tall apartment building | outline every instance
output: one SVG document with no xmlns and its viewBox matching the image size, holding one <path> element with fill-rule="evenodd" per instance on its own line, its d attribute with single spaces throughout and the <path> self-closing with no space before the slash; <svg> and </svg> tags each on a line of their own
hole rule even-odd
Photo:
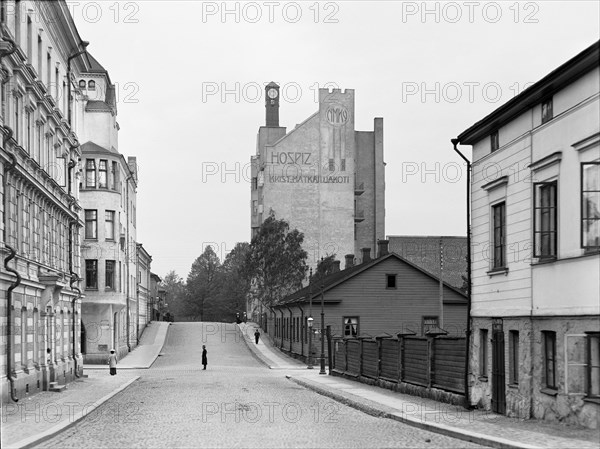
<svg viewBox="0 0 600 449">
<path fill-rule="evenodd" d="M 118 137 L 117 108 L 115 90 L 107 71 L 88 53 L 88 59 L 91 64 L 77 79 L 77 94 L 82 105 L 78 119 L 78 133 L 81 140 L 83 175 L 79 185 L 85 225 L 82 246 L 82 258 L 85 271 L 85 289 L 86 299 L 83 304 L 82 313 L 86 337 L 84 360 L 88 363 L 105 363 L 109 349 L 115 349 L 119 357 L 124 356 L 136 346 L 138 339 L 138 280 L 136 230 L 136 193 L 138 180 L 136 158 L 131 156 L 126 160 L 118 148 Z"/>
<path fill-rule="evenodd" d="M 472 181 L 472 326 L 470 370 L 471 402 L 498 413 L 521 418 L 531 417 L 573 423 L 598 428 L 600 424 L 600 91 L 599 46 L 597 42 L 549 74 L 458 136 L 459 143 L 473 146 Z"/>
<path fill-rule="evenodd" d="M 88 63 L 81 54 L 85 46 L 78 33 L 65 2 L 1 1 L 0 6 L 0 76 L 1 80 L 0 141 L 0 158 L 2 229 L 0 284 L 0 326 L 2 334 L 0 341 L 0 381 L 3 402 L 53 388 L 54 383 L 63 384 L 82 374 L 82 360 L 80 349 L 81 293 L 78 287 L 80 275 L 79 253 L 80 207 L 77 177 L 80 149 L 71 118 L 71 109 L 80 106 L 69 104 L 69 83 Z"/>
<path fill-rule="evenodd" d="M 291 227 L 304 232 L 304 247 L 308 254 L 308 264 L 314 268 L 321 257 L 336 253 L 340 258 L 348 254 L 361 254 L 360 249 L 368 247 L 375 251 L 377 240 L 384 239 L 385 202 L 384 198 L 383 119 L 375 118 L 373 131 L 355 131 L 354 90 L 319 89 L 319 110 L 289 132 L 279 125 L 279 85 L 270 82 L 265 89 L 266 123 L 258 131 L 256 155 L 251 157 L 252 182 L 251 187 L 251 227 L 253 236 L 270 213 L 289 222 Z"/>
</svg>

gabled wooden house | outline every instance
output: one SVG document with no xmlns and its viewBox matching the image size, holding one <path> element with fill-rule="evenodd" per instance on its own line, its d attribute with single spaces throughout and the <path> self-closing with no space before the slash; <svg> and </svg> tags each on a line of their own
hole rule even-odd
<svg viewBox="0 0 600 449">
<path fill-rule="evenodd" d="M 387 251 L 387 241 L 380 241 L 379 257 L 371 260 L 369 248 L 363 249 L 362 264 L 353 265 L 354 255 L 346 255 L 346 268 L 335 272 L 290 295 L 271 308 L 268 329 L 278 347 L 292 355 L 304 358 L 308 355 L 309 327 L 309 316 L 313 317 L 313 354 L 320 353 L 321 307 L 323 303 L 324 324 L 331 327 L 332 334 L 337 337 L 375 337 L 388 334 L 393 337 L 399 333 L 406 334 L 425 335 L 429 330 L 438 332 L 440 327 L 449 336 L 463 336 L 466 328 L 467 312 L 467 296 L 458 289 L 446 283 L 440 283 L 439 279 L 398 255 Z"/>
</svg>

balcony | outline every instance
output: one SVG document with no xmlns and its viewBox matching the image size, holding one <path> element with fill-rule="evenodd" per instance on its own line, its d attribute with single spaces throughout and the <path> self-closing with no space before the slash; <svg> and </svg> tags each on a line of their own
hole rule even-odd
<svg viewBox="0 0 600 449">
<path fill-rule="evenodd" d="M 359 196 L 363 194 L 365 190 L 364 185 L 364 183 L 355 183 L 354 192 L 356 196 Z"/>
<path fill-rule="evenodd" d="M 354 216 L 354 222 L 357 223 L 364 221 L 365 217 L 364 210 L 359 210 L 361 211 L 355 211 Z"/>
</svg>

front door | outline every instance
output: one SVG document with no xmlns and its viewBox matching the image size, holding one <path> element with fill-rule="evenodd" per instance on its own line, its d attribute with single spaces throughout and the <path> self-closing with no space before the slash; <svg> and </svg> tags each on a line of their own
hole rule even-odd
<svg viewBox="0 0 600 449">
<path fill-rule="evenodd" d="M 506 405 L 505 386 L 505 371 L 504 340 L 504 334 L 502 330 L 495 330 L 492 335 L 492 409 L 494 413 L 505 414 Z"/>
</svg>

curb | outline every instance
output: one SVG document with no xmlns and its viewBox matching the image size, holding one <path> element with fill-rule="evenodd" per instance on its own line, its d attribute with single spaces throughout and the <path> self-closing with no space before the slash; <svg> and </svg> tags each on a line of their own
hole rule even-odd
<svg viewBox="0 0 600 449">
<path fill-rule="evenodd" d="M 429 423 L 407 416 L 400 412 L 387 412 L 352 399 L 303 379 L 295 378 L 290 375 L 286 375 L 286 378 L 297 384 L 307 388 L 317 393 L 335 400 L 343 404 L 375 417 L 392 419 L 401 423 L 425 430 L 465 441 L 487 446 L 498 448 L 521 449 L 537 449 L 541 446 L 534 446 L 506 439 L 468 431 L 438 423 Z"/>
<path fill-rule="evenodd" d="M 37 435 L 35 435 L 6 446 L 8 448 L 29 448 L 51 438 L 60 432 L 75 424 L 90 413 L 94 411 L 104 403 L 128 387 L 134 382 L 138 380 L 141 376 L 136 376 L 115 390 L 106 395 L 100 399 L 94 402 L 90 408 L 86 408 L 86 412 L 84 415 L 83 410 L 75 415 L 73 420 L 66 420 Z"/>
<path fill-rule="evenodd" d="M 261 352 L 255 349 L 253 345 L 251 345 L 246 337 L 243 329 L 237 323 L 238 330 L 240 331 L 241 337 L 244 342 L 252 355 L 261 363 L 265 365 L 268 369 L 273 369 L 273 366 L 271 365 L 272 361 L 267 359 Z"/>
</svg>

